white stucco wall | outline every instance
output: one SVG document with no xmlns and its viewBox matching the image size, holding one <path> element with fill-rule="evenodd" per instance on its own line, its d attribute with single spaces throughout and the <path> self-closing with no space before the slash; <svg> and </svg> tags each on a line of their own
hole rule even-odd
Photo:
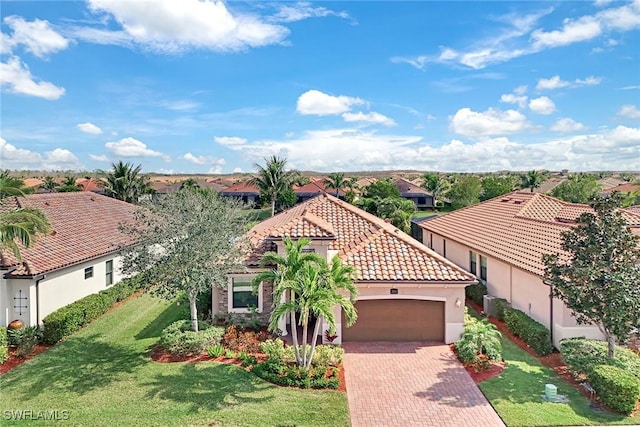
<svg viewBox="0 0 640 427">
<path fill-rule="evenodd" d="M 123 277 L 121 270 L 121 258 L 114 255 L 107 256 L 46 274 L 39 282 L 36 291 L 36 282 L 32 279 L 6 279 L 6 286 L 10 299 L 21 289 L 29 295 L 28 306 L 28 314 L 19 315 L 18 311 L 14 308 L 11 300 L 7 301 L 3 310 L 7 315 L 3 324 L 19 318 L 29 325 L 34 325 L 41 321 L 44 317 L 54 311 L 79 299 L 107 288 L 106 281 L 106 261 L 113 260 L 113 284 L 118 283 Z M 84 279 L 84 269 L 93 266 L 93 277 Z M 36 306 L 36 301 L 39 301 L 39 311 Z"/>
</svg>

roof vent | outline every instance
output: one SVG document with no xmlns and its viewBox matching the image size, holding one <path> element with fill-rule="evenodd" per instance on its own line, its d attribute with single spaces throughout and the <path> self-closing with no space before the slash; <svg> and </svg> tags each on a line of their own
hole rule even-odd
<svg viewBox="0 0 640 427">
<path fill-rule="evenodd" d="M 510 198 L 504 198 L 499 201 L 501 202 L 507 202 L 511 200 Z"/>
<path fill-rule="evenodd" d="M 90 199 L 91 201 L 95 201 L 97 199 L 95 197 L 91 197 Z"/>
<path fill-rule="evenodd" d="M 523 203 L 523 201 L 521 200 L 514 200 L 514 204 L 518 204 L 518 205 Z"/>
</svg>

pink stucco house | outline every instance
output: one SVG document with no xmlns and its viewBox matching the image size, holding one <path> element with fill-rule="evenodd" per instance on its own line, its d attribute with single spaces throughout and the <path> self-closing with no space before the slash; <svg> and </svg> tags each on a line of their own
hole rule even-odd
<svg viewBox="0 0 640 427">
<path fill-rule="evenodd" d="M 259 262 L 263 254 L 268 251 L 284 252 L 283 237 L 295 239 L 305 237 L 312 239 L 307 249 L 329 260 L 337 256 L 346 264 L 355 267 L 357 273 L 354 281 L 359 291 L 357 303 L 358 321 L 350 328 L 343 327 L 342 314 L 337 306 L 334 313 L 338 324 L 336 344 L 345 341 L 419 341 L 430 340 L 450 343 L 456 341 L 463 330 L 464 314 L 464 287 L 477 281 L 474 276 L 412 238 L 390 224 L 331 195 L 324 193 L 254 226 L 248 233 L 252 246 L 252 251 L 246 262 L 246 272 L 230 275 L 227 287 L 223 289 L 213 288 L 213 314 L 224 314 L 228 313 L 247 314 L 254 306 L 263 319 L 269 318 L 272 302 L 272 289 L 270 284 L 264 282 L 255 296 L 251 291 L 251 279 L 260 271 Z M 283 317 L 278 327 L 284 334 L 288 334 L 289 327 Z M 321 332 L 329 327 L 322 325 Z"/>
<path fill-rule="evenodd" d="M 551 329 L 555 346 L 564 338 L 582 336 L 599 339 L 603 338 L 597 326 L 578 325 L 568 309 L 561 301 L 549 298 L 550 288 L 543 283 L 544 267 L 541 256 L 546 253 L 556 253 L 561 251 L 561 233 L 571 228 L 580 214 L 591 209 L 588 205 L 568 203 L 543 194 L 519 191 L 499 197 L 420 223 L 423 230 L 423 242 L 439 254 L 473 274 L 487 285 L 488 295 L 507 299 L 513 307 L 522 311 Z M 624 215 L 635 234 L 640 234 L 640 214 L 630 210 L 623 210 Z"/>
</svg>

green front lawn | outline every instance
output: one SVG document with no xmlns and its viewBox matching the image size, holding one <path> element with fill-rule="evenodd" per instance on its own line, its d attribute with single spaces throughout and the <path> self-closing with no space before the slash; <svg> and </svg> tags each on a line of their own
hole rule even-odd
<svg viewBox="0 0 640 427">
<path fill-rule="evenodd" d="M 213 362 L 160 364 L 149 360 L 149 351 L 156 343 L 163 328 L 182 316 L 181 307 L 143 294 L 106 314 L 84 329 L 58 345 L 0 377 L 0 413 L 4 423 L 11 424 L 6 418 L 6 410 L 57 411 L 69 410 L 69 420 L 59 422 L 75 425 L 108 426 L 116 425 L 139 426 L 209 425 L 240 426 L 287 425 L 348 426 L 349 422 L 346 394 L 340 392 L 304 390 L 277 387 L 238 367 Z"/>
<path fill-rule="evenodd" d="M 479 384 L 480 388 L 503 420 L 509 426 L 558 426 L 610 424 L 640 424 L 640 414 L 633 417 L 627 417 L 607 412 L 597 412 L 590 408 L 588 400 L 579 391 L 559 377 L 549 368 L 543 365 L 535 358 L 521 349 L 507 338 L 503 336 L 503 355 L 506 365 L 504 371 L 498 376 Z M 569 397 L 570 403 L 553 403 L 543 400 L 545 385 L 549 383 L 556 385 L 559 394 Z"/>
</svg>

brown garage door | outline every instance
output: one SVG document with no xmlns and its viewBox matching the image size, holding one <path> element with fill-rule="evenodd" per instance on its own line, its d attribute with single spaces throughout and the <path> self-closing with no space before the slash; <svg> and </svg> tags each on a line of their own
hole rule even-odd
<svg viewBox="0 0 640 427">
<path fill-rule="evenodd" d="M 365 300 L 357 301 L 355 305 L 359 317 L 353 326 L 346 328 L 343 314 L 343 341 L 444 341 L 444 303 L 439 301 L 409 300 Z"/>
</svg>

